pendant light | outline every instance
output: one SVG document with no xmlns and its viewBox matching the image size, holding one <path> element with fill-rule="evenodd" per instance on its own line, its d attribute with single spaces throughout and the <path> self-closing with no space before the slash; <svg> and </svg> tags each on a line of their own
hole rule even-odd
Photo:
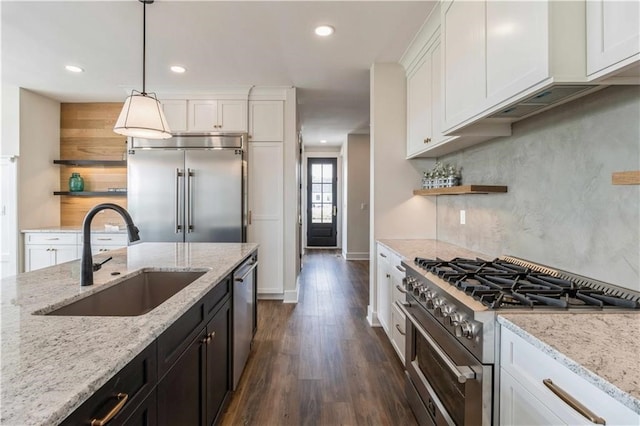
<svg viewBox="0 0 640 426">
<path fill-rule="evenodd" d="M 155 0 L 139 0 L 143 5 L 143 61 L 142 92 L 132 90 L 131 94 L 124 102 L 123 108 L 113 129 L 116 133 L 127 136 L 144 138 L 149 139 L 166 139 L 172 137 L 171 133 L 160 103 L 157 99 L 155 93 L 147 93 L 145 89 L 145 80 L 146 40 L 146 4 L 151 4 Z"/>
</svg>

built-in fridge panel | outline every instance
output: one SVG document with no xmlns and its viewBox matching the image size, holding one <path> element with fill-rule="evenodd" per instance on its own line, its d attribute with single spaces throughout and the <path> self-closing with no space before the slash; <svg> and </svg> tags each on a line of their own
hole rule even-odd
<svg viewBox="0 0 640 426">
<path fill-rule="evenodd" d="M 184 170 L 184 151 L 172 150 L 130 150 L 128 157 L 128 181 L 127 208 L 129 212 L 140 231 L 140 238 L 142 242 L 184 242 L 184 236 L 182 226 L 184 207 L 183 197 L 184 180 L 183 176 L 179 176 L 181 170 Z"/>
<path fill-rule="evenodd" d="M 246 144 L 246 134 L 201 134 L 197 135 L 180 135 L 160 142 L 135 138 L 129 140 L 128 163 L 128 210 L 140 230 L 141 241 L 148 242 L 246 242 L 246 168 L 247 164 L 246 151 L 242 149 Z"/>
</svg>

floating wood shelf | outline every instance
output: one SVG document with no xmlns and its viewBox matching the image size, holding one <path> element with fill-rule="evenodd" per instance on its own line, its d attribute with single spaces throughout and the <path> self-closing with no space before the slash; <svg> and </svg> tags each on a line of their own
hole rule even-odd
<svg viewBox="0 0 640 426">
<path fill-rule="evenodd" d="M 127 167 L 127 161 L 109 160 L 53 160 L 54 164 L 66 165 L 77 166 L 97 166 L 120 167 Z"/>
<path fill-rule="evenodd" d="M 126 196 L 128 192 L 124 191 L 84 191 L 80 192 L 62 191 L 55 191 L 53 195 L 70 196 L 79 196 L 83 197 L 98 196 Z"/>
<path fill-rule="evenodd" d="M 442 188 L 424 189 L 413 190 L 414 195 L 432 196 L 443 195 L 453 195 L 476 194 L 503 193 L 507 193 L 507 186 L 483 185 L 461 185 L 463 186 L 458 186 Z"/>
<path fill-rule="evenodd" d="M 612 185 L 640 185 L 640 171 L 625 171 L 623 172 L 614 172 L 612 175 Z"/>
</svg>

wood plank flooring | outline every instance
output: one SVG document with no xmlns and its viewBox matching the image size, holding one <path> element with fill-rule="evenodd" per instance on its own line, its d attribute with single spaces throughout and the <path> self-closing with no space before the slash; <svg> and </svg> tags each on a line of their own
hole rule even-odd
<svg viewBox="0 0 640 426">
<path fill-rule="evenodd" d="M 404 396 L 404 374 L 402 365 L 383 330 L 369 327 L 365 317 L 368 301 L 368 261 L 345 261 L 336 250 L 312 250 L 304 257 L 300 285 L 300 299 L 298 304 L 284 304 L 279 301 L 258 301 L 259 327 L 251 354 L 237 390 L 232 396 L 221 420 L 221 425 L 415 425 L 416 421 Z"/>
</svg>

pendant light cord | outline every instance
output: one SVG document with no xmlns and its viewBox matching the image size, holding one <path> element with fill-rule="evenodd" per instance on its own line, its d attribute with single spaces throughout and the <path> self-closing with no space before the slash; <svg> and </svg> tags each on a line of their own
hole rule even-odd
<svg viewBox="0 0 640 426">
<path fill-rule="evenodd" d="M 142 66 L 143 70 L 142 83 L 142 95 L 146 95 L 145 85 L 146 65 L 146 2 L 143 1 L 143 62 Z"/>
</svg>

